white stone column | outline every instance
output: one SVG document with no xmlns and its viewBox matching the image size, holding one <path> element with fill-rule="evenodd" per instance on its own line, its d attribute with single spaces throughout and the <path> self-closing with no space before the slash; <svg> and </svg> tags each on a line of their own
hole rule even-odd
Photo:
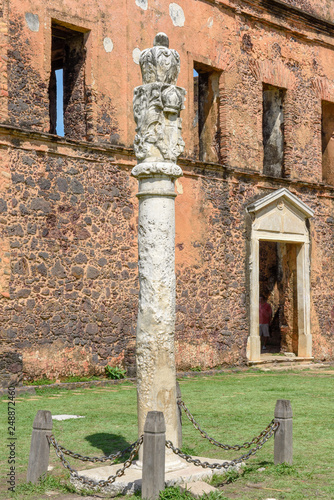
<svg viewBox="0 0 334 500">
<path fill-rule="evenodd" d="M 182 169 L 175 163 L 184 146 L 181 134 L 181 125 L 180 112 L 183 107 L 185 90 L 175 85 L 180 67 L 179 53 L 168 48 L 169 43 L 166 35 L 161 33 L 155 37 L 153 48 L 144 50 L 139 60 L 143 78 L 143 85 L 134 90 L 134 115 L 137 126 L 134 147 L 139 164 L 132 170 L 132 175 L 138 179 L 139 218 L 138 225 L 139 280 L 140 284 L 136 347 L 138 416 L 139 436 L 143 433 L 146 416 L 149 411 L 161 411 L 164 415 L 166 426 L 166 438 L 178 446 L 178 416 L 176 400 L 176 377 L 174 344 L 175 320 L 175 180 L 182 175 Z M 178 468 L 182 462 L 169 450 L 166 454 L 166 469 Z M 139 466 L 142 458 L 142 450 L 139 456 Z"/>
<path fill-rule="evenodd" d="M 312 357 L 312 338 L 310 324 L 310 270 L 309 247 L 309 243 L 305 241 L 297 250 L 297 293 L 298 315 L 298 356 L 303 357 Z"/>
<path fill-rule="evenodd" d="M 139 211 L 138 232 L 139 274 L 140 285 L 137 330 L 136 357 L 137 369 L 138 418 L 139 436 L 143 433 L 146 416 L 149 411 L 163 411 L 166 424 L 166 437 L 178 446 L 178 418 L 176 402 L 176 376 L 174 346 L 175 318 L 175 198 L 174 183 L 176 177 L 181 175 L 181 170 L 175 165 L 167 164 L 171 172 L 177 170 L 177 176 L 136 174 L 143 167 L 147 168 L 148 164 L 137 165 L 134 174 L 139 180 Z M 170 468 L 171 462 L 180 463 L 176 456 L 167 457 L 166 466 Z"/>
<path fill-rule="evenodd" d="M 251 244 L 249 265 L 250 273 L 250 334 L 247 343 L 247 357 L 249 361 L 256 361 L 260 359 L 261 349 L 261 342 L 259 334 L 259 241 L 256 236 L 252 236 Z"/>
</svg>

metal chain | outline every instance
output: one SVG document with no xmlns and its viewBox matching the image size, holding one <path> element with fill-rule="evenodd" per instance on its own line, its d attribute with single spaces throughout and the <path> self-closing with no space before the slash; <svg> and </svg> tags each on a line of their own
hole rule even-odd
<svg viewBox="0 0 334 500">
<path fill-rule="evenodd" d="M 166 447 L 172 450 L 176 454 L 188 462 L 193 464 L 196 466 L 200 466 L 204 468 L 215 469 L 227 469 L 232 466 L 239 464 L 248 459 L 258 451 L 272 436 L 280 424 L 274 421 L 270 424 L 269 429 L 265 435 L 261 438 L 255 447 L 251 449 L 248 453 L 243 455 L 239 458 L 221 463 L 216 463 L 202 462 L 198 459 L 194 459 L 192 456 L 182 452 L 179 448 L 174 447 L 173 443 L 170 441 L 166 441 Z"/>
<path fill-rule="evenodd" d="M 61 461 L 64 467 L 70 471 L 70 475 L 82 483 L 91 487 L 104 487 L 113 483 L 119 477 L 123 476 L 127 468 L 130 467 L 139 449 L 143 442 L 143 434 L 139 439 L 124 450 L 107 456 L 97 457 L 90 457 L 81 455 L 65 448 L 58 444 L 53 434 L 48 438 L 50 443 L 54 446 L 56 454 Z M 204 431 L 201 428 L 183 401 L 178 401 L 179 406 L 183 408 L 188 418 L 192 423 L 195 428 L 199 431 L 203 438 L 207 439 L 212 444 L 226 450 L 239 450 L 242 448 L 250 448 L 253 444 L 257 444 L 249 452 L 234 460 L 221 463 L 216 463 L 202 462 L 198 459 L 194 459 L 192 456 L 182 452 L 180 449 L 175 447 L 171 441 L 166 441 L 166 447 L 170 449 L 176 454 L 188 462 L 204 468 L 217 469 L 228 468 L 238 464 L 248 459 L 258 451 L 272 436 L 280 424 L 272 420 L 268 426 L 257 436 L 250 441 L 239 445 L 230 446 L 219 442 L 212 438 Z M 110 476 L 105 480 L 96 481 L 80 476 L 76 470 L 74 470 L 66 459 L 64 455 L 67 455 L 85 462 L 104 462 L 108 460 L 114 460 L 124 455 L 130 451 L 130 458 L 124 462 L 123 467 Z"/>
<path fill-rule="evenodd" d="M 92 479 L 88 479 L 82 476 L 79 476 L 78 472 L 74 470 L 64 456 L 63 452 L 60 448 L 54 436 L 52 434 L 49 438 L 49 442 L 54 446 L 56 454 L 61 461 L 64 467 L 70 471 L 71 477 L 76 479 L 82 483 L 91 487 L 104 487 L 111 484 L 118 478 L 124 475 L 125 471 L 132 463 L 140 447 L 143 442 L 143 435 L 136 441 L 130 455 L 129 459 L 124 462 L 121 469 L 117 470 L 115 474 L 110 476 L 105 480 L 95 481 Z"/>
<path fill-rule="evenodd" d="M 84 462 L 90 462 L 94 463 L 101 462 L 105 462 L 109 460 L 113 460 L 112 461 L 125 455 L 126 453 L 131 452 L 137 443 L 137 441 L 136 441 L 130 445 L 125 449 L 123 451 L 119 451 L 114 454 L 106 455 L 105 455 L 101 457 L 94 457 L 84 456 L 78 453 L 73 452 L 69 450 L 57 443 L 59 450 L 61 450 L 63 454 L 67 455 L 75 459 L 77 459 Z M 50 437 L 54 437 L 53 435 Z"/>
<path fill-rule="evenodd" d="M 178 403 L 179 406 L 182 407 L 185 412 L 187 417 L 193 425 L 195 429 L 199 431 L 202 437 L 208 440 L 212 444 L 225 450 L 234 450 L 247 449 L 251 447 L 251 446 L 260 442 L 261 438 L 265 436 L 271 428 L 274 422 L 274 418 L 268 425 L 258 436 L 254 437 L 251 441 L 247 441 L 240 445 L 230 445 L 221 443 L 208 435 L 206 431 L 204 431 L 196 421 L 194 417 L 189 410 L 185 404 L 181 399 Z"/>
</svg>

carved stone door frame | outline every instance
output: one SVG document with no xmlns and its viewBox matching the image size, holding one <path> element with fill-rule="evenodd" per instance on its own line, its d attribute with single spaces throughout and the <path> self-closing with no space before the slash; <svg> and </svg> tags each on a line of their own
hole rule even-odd
<svg viewBox="0 0 334 500">
<path fill-rule="evenodd" d="M 260 241 L 271 241 L 297 244 L 297 298 L 298 320 L 298 357 L 312 358 L 312 338 L 310 324 L 310 261 L 309 257 L 310 247 L 310 238 L 306 220 L 314 215 L 314 211 L 286 189 L 282 188 L 251 204 L 247 209 L 253 217 L 250 246 L 249 272 L 250 296 L 250 330 L 247 345 L 247 357 L 249 361 L 260 361 L 261 349 L 261 342 L 259 332 L 259 248 Z"/>
</svg>

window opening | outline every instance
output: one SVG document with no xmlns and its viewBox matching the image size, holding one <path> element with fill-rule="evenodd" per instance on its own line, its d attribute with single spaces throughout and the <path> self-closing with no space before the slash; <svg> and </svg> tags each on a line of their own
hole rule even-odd
<svg viewBox="0 0 334 500">
<path fill-rule="evenodd" d="M 84 69 L 85 57 L 85 45 L 87 34 L 79 30 L 81 28 L 71 28 L 61 25 L 54 21 L 52 24 L 52 38 L 51 71 L 49 89 L 50 123 L 50 133 L 56 134 L 76 139 L 84 139 L 86 135 L 85 96 L 85 73 Z"/>
<path fill-rule="evenodd" d="M 194 128 L 197 128 L 197 133 L 195 139 L 195 155 L 202 161 L 206 161 L 215 162 L 219 161 L 220 155 L 220 133 L 219 110 L 219 81 L 220 73 L 214 70 L 210 67 L 199 63 L 195 63 L 193 71 L 194 83 Z"/>
<path fill-rule="evenodd" d="M 283 177 L 284 166 L 283 162 L 284 158 L 284 104 L 285 90 L 280 88 L 269 85 L 265 84 L 263 86 L 263 150 L 264 154 L 263 161 L 263 173 L 275 177 Z"/>
<path fill-rule="evenodd" d="M 329 184 L 334 185 L 334 103 L 322 101 L 322 179 L 325 183 Z"/>
<path fill-rule="evenodd" d="M 56 134 L 60 136 L 64 136 L 64 117 L 63 94 L 63 69 L 55 70 L 56 82 Z"/>
</svg>

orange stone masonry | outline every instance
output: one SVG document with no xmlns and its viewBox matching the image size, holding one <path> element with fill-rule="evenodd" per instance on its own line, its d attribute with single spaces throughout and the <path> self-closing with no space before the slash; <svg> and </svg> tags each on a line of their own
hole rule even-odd
<svg viewBox="0 0 334 500">
<path fill-rule="evenodd" d="M 178 162 L 184 174 L 176 183 L 176 361 L 178 369 L 200 368 L 247 363 L 246 349 L 250 325 L 250 249 L 252 218 L 246 209 L 251 203 L 284 186 L 315 213 L 307 222 L 310 239 L 310 312 L 314 360 L 334 361 L 334 196 L 333 173 L 323 166 L 323 150 L 332 151 L 323 141 L 333 141 L 332 120 L 322 120 L 323 102 L 334 103 L 334 1 L 324 0 L 174 0 L 114 0 L 0 0 L 0 353 L 4 356 L 22 355 L 24 376 L 31 379 L 103 372 L 106 364 L 125 366 L 130 374 L 135 372 L 135 336 L 138 302 L 137 243 L 137 181 L 129 176 L 136 163 L 133 148 L 136 127 L 132 117 L 133 89 L 141 84 L 139 56 L 159 32 L 165 32 L 182 60 L 178 84 L 187 90 L 181 130 L 186 147 Z M 284 256 L 263 258 L 263 274 L 270 301 L 281 321 L 274 336 L 281 350 L 297 353 L 294 289 L 295 248 L 289 248 Z M 80 119 L 65 127 L 65 137 L 50 134 L 50 79 L 53 60 L 52 38 L 58 28 L 81 38 L 82 54 L 70 68 L 66 61 L 75 60 L 69 41 L 64 50 L 64 71 L 81 76 L 65 89 Z M 263 174 L 263 85 L 284 89 L 283 110 L 284 148 L 282 176 L 272 177 Z M 210 114 L 205 132 L 209 161 L 199 161 L 198 107 L 194 99 L 213 99 L 219 109 Z M 209 75 L 209 93 L 195 98 L 194 69 Z M 0 374 L 5 373 L 3 385 L 18 374 L 18 361 L 1 364 Z"/>
</svg>

